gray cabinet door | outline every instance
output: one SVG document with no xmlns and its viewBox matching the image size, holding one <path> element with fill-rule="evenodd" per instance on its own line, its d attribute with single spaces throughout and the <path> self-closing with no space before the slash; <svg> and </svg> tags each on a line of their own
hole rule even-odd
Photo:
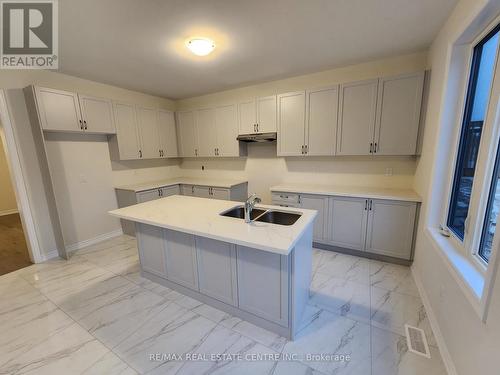
<svg viewBox="0 0 500 375">
<path fill-rule="evenodd" d="M 194 157 L 198 155 L 197 144 L 198 144 L 196 128 L 195 119 L 195 111 L 187 111 L 185 112 L 177 112 L 177 129 L 179 141 L 179 156 L 184 157 Z"/>
<path fill-rule="evenodd" d="M 86 95 L 78 94 L 82 118 L 84 121 L 84 127 L 87 132 L 111 134 L 116 133 L 114 122 L 112 103 L 109 99 L 92 97 Z"/>
<path fill-rule="evenodd" d="M 306 130 L 305 144 L 306 144 L 307 155 L 315 156 L 324 155 L 328 156 L 335 155 L 337 131 L 338 109 L 338 94 L 339 90 L 338 85 L 329 88 L 307 91 Z"/>
<path fill-rule="evenodd" d="M 134 106 L 126 103 L 114 103 L 114 109 L 116 125 L 117 139 L 120 160 L 126 160 L 139 159 L 141 155 L 140 148 L 140 143 L 137 125 L 136 111 Z"/>
<path fill-rule="evenodd" d="M 202 237 L 196 237 L 197 259 L 198 265 L 199 291 L 204 294 L 231 305 L 237 305 L 236 256 L 235 245 Z"/>
<path fill-rule="evenodd" d="M 163 233 L 163 229 L 158 227 L 139 223 L 136 223 L 136 229 L 140 261 L 142 269 L 158 276 L 166 277 L 165 257 Z"/>
<path fill-rule="evenodd" d="M 198 143 L 198 152 L 197 156 L 206 157 L 212 156 L 216 156 L 217 141 L 216 120 L 216 114 L 214 108 L 203 109 L 197 110 L 196 115 L 196 128 Z"/>
<path fill-rule="evenodd" d="M 149 108 L 137 107 L 138 132 L 140 139 L 142 158 L 149 159 L 160 158 L 160 146 L 158 128 L 158 111 L 153 108 Z"/>
<path fill-rule="evenodd" d="M 370 201 L 366 245 L 366 251 L 370 252 L 409 260 L 411 258 L 416 212 L 416 203 L 412 202 L 391 201 L 374 199 Z"/>
<path fill-rule="evenodd" d="M 278 156 L 297 156 L 304 155 L 305 149 L 305 91 L 300 91 L 278 95 L 278 148 L 277 152 Z"/>
<path fill-rule="evenodd" d="M 371 155 L 370 146 L 373 142 L 376 113 L 377 95 L 378 79 L 372 80 L 343 84 L 340 89 L 338 131 L 337 136 L 337 155 Z"/>
<path fill-rule="evenodd" d="M 358 250 L 364 250 L 365 246 L 366 229 L 368 212 L 367 210 L 368 200 L 360 198 L 337 197 L 333 197 L 329 199 L 329 207 L 328 242 L 336 246 Z"/>
<path fill-rule="evenodd" d="M 179 185 L 173 185 L 175 186 L 161 187 L 162 195 L 160 196 L 165 197 L 173 195 L 178 195 L 180 194 L 180 190 Z"/>
<path fill-rule="evenodd" d="M 194 236 L 192 235 L 170 230 L 165 230 L 165 259 L 167 274 L 167 278 L 171 281 L 192 289 L 198 290 L 198 279 L 195 242 Z"/>
<path fill-rule="evenodd" d="M 194 196 L 198 197 L 207 198 L 211 198 L 210 189 L 209 187 L 203 186 L 195 186 L 194 189 Z"/>
<path fill-rule="evenodd" d="M 142 203 L 154 200 L 160 198 L 160 196 L 159 189 L 152 189 L 154 190 L 143 191 L 136 194 L 137 202 L 138 203 Z"/>
<path fill-rule="evenodd" d="M 36 97 L 40 118 L 41 125 L 44 130 L 63 131 L 69 131 L 78 132 L 83 131 L 81 121 L 81 117 L 77 94 L 72 92 L 52 89 L 40 87 L 36 87 Z"/>
<path fill-rule="evenodd" d="M 158 110 L 158 128 L 161 156 L 163 158 L 167 158 L 178 157 L 177 136 L 174 112 L 163 110 Z"/>
<path fill-rule="evenodd" d="M 237 246 L 238 301 L 240 309 L 247 311 L 268 320 L 284 326 L 288 326 L 288 257 L 273 253 L 253 249 L 242 246 Z"/>
<path fill-rule="evenodd" d="M 211 198 L 215 199 L 226 200 L 230 200 L 230 191 L 229 189 L 217 188 L 213 188 L 211 189 L 212 195 L 211 193 Z"/>
<path fill-rule="evenodd" d="M 183 195 L 190 196 L 194 196 L 194 186 L 192 185 L 181 185 L 181 189 L 180 187 L 181 193 Z"/>
<path fill-rule="evenodd" d="M 424 71 L 419 73 L 409 74 L 392 77 L 381 78 L 379 84 L 377 118 L 375 141 L 376 149 L 376 154 L 387 155 L 414 155 L 416 151 L 418 131 L 420 117 L 424 80 Z"/>
<path fill-rule="evenodd" d="M 323 241 L 325 236 L 326 218 L 328 214 L 328 199 L 329 198 L 315 195 L 301 195 L 300 197 L 301 207 L 303 208 L 316 210 L 318 211 L 318 215 L 315 221 L 313 229 L 313 240 L 319 242 Z"/>
</svg>

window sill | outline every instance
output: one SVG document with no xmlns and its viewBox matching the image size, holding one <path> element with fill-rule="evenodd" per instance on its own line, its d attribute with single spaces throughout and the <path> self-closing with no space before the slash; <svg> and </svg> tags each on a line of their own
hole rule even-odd
<svg viewBox="0 0 500 375">
<path fill-rule="evenodd" d="M 437 228 L 427 227 L 426 234 L 431 240 L 448 267 L 451 273 L 464 293 L 474 309 L 481 318 L 483 316 L 481 300 L 485 283 L 485 277 L 463 254 L 454 247 L 449 238 L 442 236 Z"/>
</svg>

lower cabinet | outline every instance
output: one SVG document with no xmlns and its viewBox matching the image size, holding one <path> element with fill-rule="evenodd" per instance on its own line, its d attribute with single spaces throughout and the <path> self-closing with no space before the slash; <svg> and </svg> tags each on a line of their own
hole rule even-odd
<svg viewBox="0 0 500 375">
<path fill-rule="evenodd" d="M 329 198 L 329 221 L 326 239 L 330 243 L 335 246 L 357 250 L 364 250 L 366 233 L 367 219 L 368 212 L 367 209 L 368 201 L 367 199 L 340 197 Z"/>
<path fill-rule="evenodd" d="M 140 261 L 142 270 L 180 285 L 284 327 L 289 326 L 289 315 L 290 257 L 202 237 L 149 225 L 137 223 L 137 237 Z"/>
<path fill-rule="evenodd" d="M 313 231 L 313 240 L 319 242 L 325 239 L 325 237 L 327 226 L 326 226 L 328 214 L 328 198 L 323 196 L 316 195 L 300 195 L 300 207 L 307 209 L 312 209 L 318 211 L 318 215 L 314 224 Z"/>
<path fill-rule="evenodd" d="M 164 230 L 165 246 L 165 258 L 167 278 L 170 280 L 188 288 L 198 290 L 198 278 L 195 242 L 194 236 L 180 232 L 169 230 Z"/>
<path fill-rule="evenodd" d="M 416 214 L 416 204 L 411 202 L 379 200 L 374 199 L 370 201 L 366 243 L 366 251 L 373 253 L 399 258 L 410 259 L 412 251 Z"/>
<path fill-rule="evenodd" d="M 231 305 L 237 305 L 236 259 L 236 254 L 235 245 L 228 243 L 201 237 L 196 237 L 197 260 L 199 283 L 199 291 L 204 294 Z"/>
<path fill-rule="evenodd" d="M 317 194 L 289 193 L 272 191 L 272 204 L 292 209 L 296 207 L 318 210 L 318 215 L 314 224 L 313 235 L 314 242 L 370 253 L 393 257 L 405 260 L 412 260 L 414 232 L 419 203 L 410 201 L 401 201 L 381 199 L 372 199 L 360 197 L 327 196 Z"/>
<path fill-rule="evenodd" d="M 137 233 L 138 233 L 137 237 L 140 261 L 142 268 L 146 271 L 161 277 L 165 277 L 167 276 L 165 264 L 165 254 L 163 229 L 161 228 L 144 224 L 136 223 Z"/>
<path fill-rule="evenodd" d="M 237 246 L 237 260 L 238 292 L 239 308 L 284 326 L 288 326 L 288 257 L 277 254 L 265 252 L 242 246 Z"/>
</svg>

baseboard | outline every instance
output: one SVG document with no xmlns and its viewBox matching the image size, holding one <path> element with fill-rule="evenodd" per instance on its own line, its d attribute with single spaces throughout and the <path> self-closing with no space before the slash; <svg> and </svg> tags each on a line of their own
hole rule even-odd
<svg viewBox="0 0 500 375">
<path fill-rule="evenodd" d="M 55 249 L 50 251 L 46 254 L 42 253 L 41 255 L 40 253 L 40 262 L 44 262 L 55 258 L 59 257 L 59 253 L 57 249 Z"/>
<path fill-rule="evenodd" d="M 18 213 L 19 212 L 17 208 L 16 209 L 6 210 L 0 211 L 0 216 L 4 216 Z"/>
<path fill-rule="evenodd" d="M 121 235 L 123 234 L 123 232 L 121 228 L 114 231 L 106 233 L 90 239 L 82 241 L 72 244 L 66 246 L 66 251 L 69 253 L 98 243 Z"/>
<path fill-rule="evenodd" d="M 450 354 L 448 350 L 443 336 L 438 325 L 436 317 L 424 288 L 421 280 L 417 272 L 411 267 L 412 274 L 426 311 L 427 316 L 434 335 L 442 358 L 447 371 L 448 375 L 458 375 Z"/>
</svg>

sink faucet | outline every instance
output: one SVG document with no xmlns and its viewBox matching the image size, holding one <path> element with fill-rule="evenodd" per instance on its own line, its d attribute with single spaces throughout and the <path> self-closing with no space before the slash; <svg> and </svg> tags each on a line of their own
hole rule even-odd
<svg viewBox="0 0 500 375">
<path fill-rule="evenodd" d="M 248 197 L 244 204 L 244 218 L 246 223 L 250 223 L 251 221 L 251 213 L 256 203 L 260 203 L 262 201 L 261 200 L 256 194 L 252 194 L 252 195 Z"/>
</svg>

